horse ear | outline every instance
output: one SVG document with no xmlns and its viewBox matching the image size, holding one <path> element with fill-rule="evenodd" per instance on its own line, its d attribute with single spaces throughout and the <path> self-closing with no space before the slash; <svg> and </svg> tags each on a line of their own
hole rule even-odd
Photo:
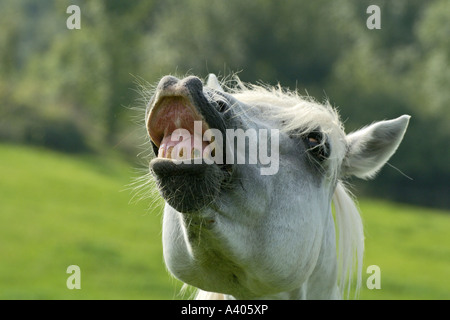
<svg viewBox="0 0 450 320">
<path fill-rule="evenodd" d="M 223 88 L 222 88 L 218 79 L 215 74 L 212 73 L 208 75 L 208 79 L 206 85 L 208 87 L 214 89 L 218 91 L 224 92 Z"/>
<path fill-rule="evenodd" d="M 395 152 L 403 138 L 409 122 L 410 115 L 404 115 L 396 119 L 377 122 L 371 125 L 350 134 L 346 137 L 348 149 L 343 162 L 343 175 L 348 176 L 353 175 L 359 178 L 366 179 L 373 178 Z"/>
</svg>

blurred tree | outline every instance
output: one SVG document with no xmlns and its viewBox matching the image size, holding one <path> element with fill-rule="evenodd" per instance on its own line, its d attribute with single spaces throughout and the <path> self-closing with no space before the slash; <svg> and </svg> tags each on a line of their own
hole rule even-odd
<svg viewBox="0 0 450 320">
<path fill-rule="evenodd" d="M 153 1 L 123 3 L 123 1 L 94 1 L 90 2 L 74 1 L 81 8 L 81 30 L 67 30 L 66 19 L 70 16 L 66 13 L 67 3 L 48 0 L 36 5 L 37 10 L 26 1 L 16 5 L 18 11 L 25 16 L 30 16 L 35 23 L 26 25 L 25 37 L 16 40 L 29 50 L 20 70 L 16 69 L 12 63 L 5 63 L 10 68 L 14 68 L 14 74 L 21 78 L 14 91 L 15 111 L 15 123 L 28 128 L 17 137 L 35 143 L 45 144 L 51 134 L 63 139 L 78 136 L 80 145 L 75 150 L 86 149 L 85 142 L 90 148 L 97 149 L 104 143 L 114 144 L 122 122 L 130 120 L 126 117 L 127 106 L 139 95 L 133 90 L 135 80 L 133 75 L 139 71 L 141 51 L 139 49 L 141 36 L 148 28 Z M 10 56 L 21 57 L 13 45 L 8 45 Z M 39 42 L 29 38 L 29 33 L 38 34 Z M 12 34 L 6 39 L 14 39 L 14 28 L 5 28 Z M 58 126 L 57 122 L 71 122 L 71 126 Z M 59 131 L 65 128 L 72 128 L 65 134 Z M 9 59 L 7 54 L 2 54 L 2 59 Z M 45 130 L 49 126 L 54 126 L 53 130 Z"/>
<path fill-rule="evenodd" d="M 450 92 L 449 88 L 450 82 L 450 2 L 441 0 L 435 2 L 429 6 L 425 13 L 423 18 L 417 26 L 416 31 L 418 40 L 422 53 L 421 59 L 417 62 L 415 79 L 416 77 L 422 85 L 416 87 L 416 90 L 412 91 L 418 93 L 419 102 L 422 106 L 426 105 L 426 108 L 421 108 L 421 111 L 430 114 L 438 114 L 445 119 L 446 124 L 450 119 Z"/>
<path fill-rule="evenodd" d="M 339 17 L 333 14 L 332 7 L 328 1 L 307 1 L 291 0 L 280 3 L 268 0 L 230 1 L 214 1 L 195 0 L 187 2 L 168 1 L 157 16 L 154 32 L 150 33 L 147 39 L 149 56 L 156 61 L 154 72 L 163 74 L 168 72 L 191 73 L 205 75 L 209 72 L 222 72 L 226 75 L 233 71 L 240 71 L 239 76 L 245 81 L 260 80 L 267 83 L 275 84 L 279 82 L 286 86 L 302 86 L 320 87 L 334 63 L 345 48 L 347 36 L 340 33 L 335 26 Z"/>
<path fill-rule="evenodd" d="M 394 169 L 388 166 L 372 184 L 360 184 L 355 181 L 359 188 L 367 188 L 370 193 L 393 199 L 438 206 L 450 206 L 450 201 L 444 195 L 449 193 L 450 168 L 448 164 L 450 157 L 450 150 L 444 147 L 450 137 L 450 132 L 447 125 L 450 115 L 448 86 L 450 82 L 450 74 L 449 63 L 450 51 L 448 46 L 450 13 L 448 1 L 407 1 L 401 0 L 394 3 L 385 1 L 370 1 L 381 6 L 382 14 L 382 29 L 374 32 L 358 27 L 366 17 L 359 13 L 367 3 L 361 2 L 348 5 L 346 14 L 350 14 L 357 23 L 348 26 L 353 37 L 353 44 L 333 67 L 327 87 L 333 102 L 339 106 L 346 122 L 346 127 L 352 129 L 375 120 L 395 117 L 406 112 L 412 115 L 411 123 L 404 140 L 390 163 L 404 172 L 414 180 L 410 180 Z"/>
</svg>

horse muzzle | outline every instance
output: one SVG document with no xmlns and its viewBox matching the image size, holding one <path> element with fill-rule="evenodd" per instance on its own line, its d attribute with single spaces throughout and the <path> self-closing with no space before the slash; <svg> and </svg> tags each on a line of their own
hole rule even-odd
<svg viewBox="0 0 450 320">
<path fill-rule="evenodd" d="M 201 80 L 196 77 L 190 77 L 180 80 L 171 76 L 165 76 L 161 80 L 147 108 L 146 115 L 146 126 L 156 158 L 151 161 L 149 166 L 151 173 L 155 176 L 160 193 L 168 204 L 180 212 L 185 213 L 197 212 L 212 203 L 219 193 L 221 185 L 229 174 L 227 170 L 211 161 L 211 155 L 214 155 L 213 141 L 204 141 L 204 133 L 211 129 L 215 129 L 219 132 L 225 132 L 225 125 L 220 113 L 216 109 L 204 90 Z"/>
</svg>

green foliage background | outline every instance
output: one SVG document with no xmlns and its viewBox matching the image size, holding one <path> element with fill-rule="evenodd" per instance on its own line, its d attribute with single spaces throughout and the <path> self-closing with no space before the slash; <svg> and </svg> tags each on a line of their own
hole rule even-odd
<svg viewBox="0 0 450 320">
<path fill-rule="evenodd" d="M 361 206 L 367 213 L 369 258 L 382 267 L 387 290 L 362 292 L 362 298 L 449 298 L 448 272 L 449 268 L 448 210 L 450 206 L 450 152 L 448 147 L 450 112 L 450 2 L 446 0 L 385 0 L 287 1 L 257 0 L 158 0 L 136 1 L 106 0 L 85 1 L 27 0 L 5 0 L 0 3 L 0 216 L 0 298 L 176 298 L 180 283 L 169 280 L 162 263 L 160 243 L 160 214 L 153 198 L 130 206 L 128 192 L 118 193 L 134 174 L 125 168 L 145 167 L 148 151 L 143 124 L 145 101 L 144 91 L 166 74 L 207 76 L 211 71 L 225 79 L 236 72 L 243 81 L 279 84 L 320 100 L 328 99 L 339 110 L 348 132 L 375 121 L 410 114 L 412 118 L 405 138 L 397 152 L 375 180 L 368 182 L 351 181 L 358 196 L 398 201 L 409 205 L 392 204 L 375 201 L 362 201 Z M 69 265 L 72 258 L 85 261 L 86 286 L 81 293 L 69 292 L 61 283 L 67 276 L 60 271 Z M 381 30 L 368 30 L 366 8 L 373 3 L 381 7 Z M 73 3 L 81 8 L 81 30 L 68 30 L 66 8 Z M 423 206 L 442 208 L 438 212 Z"/>
<path fill-rule="evenodd" d="M 348 130 L 353 130 L 377 120 L 395 117 L 405 113 L 412 115 L 410 127 L 403 143 L 390 163 L 414 180 L 408 179 L 389 165 L 374 183 L 358 185 L 363 193 L 407 202 L 449 208 L 449 150 L 446 146 L 449 140 L 450 70 L 450 3 L 445 0 L 424 1 L 416 0 L 380 1 L 341 0 L 335 1 L 316 1 L 288 0 L 281 3 L 269 0 L 238 1 L 204 0 L 175 1 L 171 0 L 128 1 L 112 0 L 81 1 L 27 0 L 15 1 L 7 0 L 0 3 L 0 140 L 41 145 L 67 152 L 98 151 L 115 147 L 127 155 L 135 154 L 139 129 L 129 118 L 136 116 L 141 119 L 145 103 L 140 92 L 142 85 L 155 83 L 165 74 L 206 76 L 210 71 L 225 77 L 237 72 L 243 81 L 276 84 L 313 96 L 320 100 L 329 99 L 339 110 Z M 370 30 L 366 27 L 367 7 L 375 3 L 381 8 L 381 30 Z M 68 30 L 66 8 L 72 4 L 79 5 L 81 12 L 81 30 Z"/>
</svg>

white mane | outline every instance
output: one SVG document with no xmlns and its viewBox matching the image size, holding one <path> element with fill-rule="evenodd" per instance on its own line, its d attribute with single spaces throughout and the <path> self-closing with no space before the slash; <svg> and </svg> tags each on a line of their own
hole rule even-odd
<svg viewBox="0 0 450 320">
<path fill-rule="evenodd" d="M 355 271 L 355 264 L 357 281 L 355 291 L 355 296 L 357 295 L 361 286 L 361 277 L 363 261 L 364 247 L 364 235 L 362 221 L 358 210 L 354 202 L 341 182 L 339 182 L 333 196 L 333 202 L 335 210 L 335 217 L 338 240 L 338 263 L 340 275 L 338 284 L 343 297 L 347 288 L 347 297 L 349 297 L 352 282 Z"/>
</svg>

